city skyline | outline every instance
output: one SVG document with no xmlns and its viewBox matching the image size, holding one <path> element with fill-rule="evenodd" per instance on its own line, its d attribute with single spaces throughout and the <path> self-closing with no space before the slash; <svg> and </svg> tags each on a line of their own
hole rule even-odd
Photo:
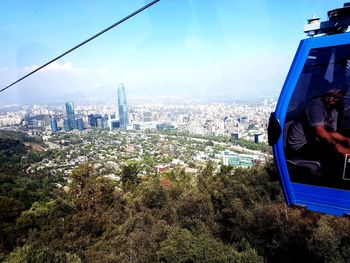
<svg viewBox="0 0 350 263">
<path fill-rule="evenodd" d="M 264 100 L 253 105 L 217 103 L 213 104 L 163 104 L 159 103 L 151 104 L 141 104 L 132 106 L 128 114 L 128 125 L 125 126 L 121 125 L 122 120 L 118 117 L 118 103 L 104 104 L 87 104 L 75 106 L 72 101 L 68 102 L 68 106 L 72 104 L 74 109 L 76 128 L 72 128 L 69 118 L 67 118 L 67 110 L 66 103 L 59 106 L 40 105 L 24 106 L 16 108 L 0 111 L 0 127 L 7 128 L 15 127 L 26 130 L 39 129 L 44 131 L 63 132 L 90 130 L 116 130 L 139 131 L 144 132 L 148 130 L 162 131 L 171 130 L 192 134 L 231 137 L 237 139 L 242 139 L 258 142 L 267 142 L 267 127 L 268 117 L 276 105 L 276 101 L 272 100 Z"/>
<path fill-rule="evenodd" d="M 203 2 L 186 0 L 176 1 L 162 0 L 150 9 L 93 42 L 51 65 L 0 95 L 1 103 L 24 103 L 62 101 L 75 97 L 87 100 L 96 99 L 116 98 L 113 88 L 119 82 L 127 83 L 129 97 L 152 101 L 152 99 L 200 101 L 214 100 L 233 100 L 251 96 L 268 96 L 277 97 L 282 85 L 300 39 L 307 38 L 303 32 L 303 26 L 314 13 L 325 20 L 327 10 L 342 7 L 343 1 L 331 1 L 306 2 L 301 0 L 284 2 L 268 1 L 231 2 L 216 0 Z M 53 1 L 48 5 L 41 1 L 19 2 L 2 1 L 0 5 L 1 9 L 10 11 L 4 13 L 1 35 L 4 40 L 0 44 L 3 59 L 0 63 L 0 85 L 5 86 L 59 54 L 143 5 L 145 1 L 119 2 L 105 1 L 96 3 L 83 1 L 69 2 Z M 15 14 L 10 10 L 16 10 Z"/>
<path fill-rule="evenodd" d="M 112 112 L 101 114 L 101 112 L 87 113 L 81 113 L 76 116 L 75 107 L 73 101 L 69 101 L 65 102 L 65 114 L 62 115 L 59 111 L 53 109 L 46 114 L 51 118 L 50 123 L 51 130 L 54 132 L 61 130 L 58 128 L 57 117 L 63 120 L 63 128 L 65 132 L 77 129 L 77 130 L 82 131 L 85 129 L 84 123 L 90 127 L 104 128 L 104 129 L 108 128 L 111 130 L 114 128 L 126 129 L 129 123 L 129 110 L 126 98 L 125 88 L 123 83 L 119 83 L 117 86 L 118 100 L 115 104 L 116 104 L 116 110 Z M 117 112 L 119 120 L 116 118 Z M 25 117 L 23 122 L 27 122 Z M 34 119 L 36 114 L 33 114 Z M 43 114 L 40 113 L 39 116 Z M 85 120 L 84 122 L 83 117 Z"/>
</svg>

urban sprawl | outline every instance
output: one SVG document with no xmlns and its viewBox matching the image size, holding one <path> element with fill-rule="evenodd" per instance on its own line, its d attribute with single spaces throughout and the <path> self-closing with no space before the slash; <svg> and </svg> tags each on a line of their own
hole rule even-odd
<svg viewBox="0 0 350 263">
<path fill-rule="evenodd" d="M 221 164 L 234 166 L 249 167 L 256 163 L 265 162 L 268 155 L 261 151 L 248 149 L 232 142 L 236 140 L 242 140 L 257 144 L 267 144 L 267 125 L 269 114 L 275 109 L 276 101 L 266 99 L 254 105 L 232 104 L 217 103 L 213 104 L 157 104 L 127 105 L 124 85 L 118 84 L 118 102 L 100 105 L 90 104 L 75 105 L 71 100 L 59 106 L 41 105 L 19 106 L 3 106 L 0 110 L 0 127 L 4 130 L 21 131 L 32 137 L 38 138 L 42 141 L 42 145 L 29 145 L 40 151 L 50 151 L 50 157 L 44 159 L 28 168 L 29 172 L 33 171 L 47 170 L 51 172 L 66 175 L 80 163 L 90 162 L 104 175 L 113 178 L 117 177 L 118 171 L 122 165 L 128 162 L 137 162 L 143 174 L 168 172 L 172 169 L 181 167 L 188 173 L 196 173 L 207 161 L 212 161 L 220 166 Z"/>
</svg>

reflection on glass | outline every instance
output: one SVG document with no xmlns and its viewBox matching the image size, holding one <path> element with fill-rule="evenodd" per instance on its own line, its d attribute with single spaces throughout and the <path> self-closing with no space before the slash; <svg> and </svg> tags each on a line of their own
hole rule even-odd
<svg viewBox="0 0 350 263">
<path fill-rule="evenodd" d="M 350 52 L 348 44 L 343 46 L 331 47 L 311 50 L 289 105 L 285 123 L 284 141 L 286 160 L 291 180 L 295 182 L 339 188 L 350 189 L 350 181 L 346 179 L 350 177 L 350 170 L 347 166 L 350 153 L 350 121 L 349 70 Z"/>
</svg>

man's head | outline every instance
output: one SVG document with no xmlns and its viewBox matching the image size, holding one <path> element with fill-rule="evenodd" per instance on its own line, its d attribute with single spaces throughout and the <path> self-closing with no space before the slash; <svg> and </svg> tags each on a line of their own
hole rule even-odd
<svg viewBox="0 0 350 263">
<path fill-rule="evenodd" d="M 344 90 L 339 88 L 339 87 L 334 86 L 325 93 L 323 95 L 323 99 L 327 107 L 334 107 L 338 105 L 339 105 L 340 101 L 341 103 L 344 97 L 345 93 L 345 91 Z"/>
</svg>

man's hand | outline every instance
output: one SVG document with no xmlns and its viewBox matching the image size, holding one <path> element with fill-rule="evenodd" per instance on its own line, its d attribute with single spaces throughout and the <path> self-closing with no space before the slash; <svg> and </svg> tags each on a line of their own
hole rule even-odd
<svg viewBox="0 0 350 263">
<path fill-rule="evenodd" d="M 347 137 L 337 132 L 329 132 L 329 134 L 333 139 L 335 141 L 340 143 L 344 146 L 349 148 L 350 150 L 350 138 Z"/>
</svg>

